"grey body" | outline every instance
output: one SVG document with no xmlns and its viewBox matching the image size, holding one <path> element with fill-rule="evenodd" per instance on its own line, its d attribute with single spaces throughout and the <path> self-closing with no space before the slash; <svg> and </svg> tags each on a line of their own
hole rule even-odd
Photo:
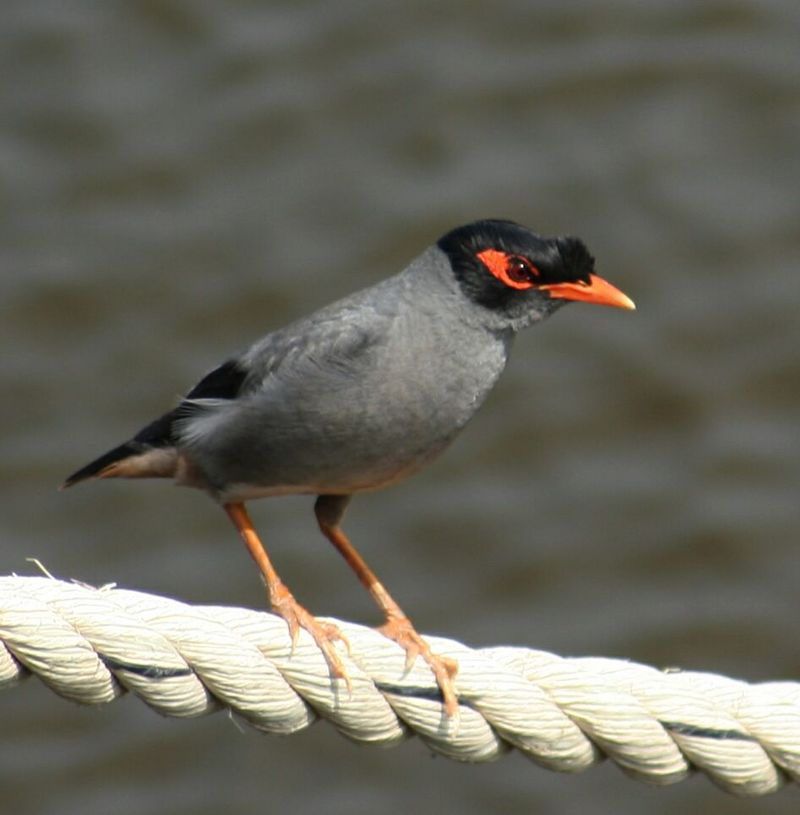
<svg viewBox="0 0 800 815">
<path fill-rule="evenodd" d="M 448 716 L 455 716 L 459 700 L 453 679 L 459 667 L 455 661 L 436 655 L 342 531 L 340 523 L 351 494 L 384 487 L 410 475 L 445 449 L 478 409 L 504 369 L 515 332 L 542 319 L 570 299 L 634 308 L 632 301 L 593 272 L 595 261 L 579 238 L 546 239 L 511 221 L 488 219 L 452 229 L 395 277 L 341 300 L 268 336 L 205 375 L 176 407 L 141 429 L 134 437 L 97 458 L 65 479 L 64 488 L 89 478 L 171 477 L 179 484 L 200 488 L 222 503 L 261 572 L 274 610 L 286 619 L 293 641 L 302 627 L 308 631 L 324 654 L 333 677 L 347 679 L 346 669 L 332 643 L 345 638 L 335 626 L 320 623 L 296 601 L 279 576 L 258 537 L 244 505 L 248 499 L 296 493 L 317 494 L 314 510 L 321 531 L 343 556 L 385 615 L 381 631 L 406 651 L 408 665 L 420 655 L 432 669 Z"/>
<path fill-rule="evenodd" d="M 248 375 L 238 396 L 232 400 L 196 400 L 191 404 L 204 407 L 176 424 L 177 456 L 188 460 L 190 466 L 176 468 L 176 482 L 204 488 L 223 503 L 265 496 L 297 493 L 346 494 L 379 488 L 410 475 L 443 450 L 478 409 L 503 370 L 516 328 L 487 310 L 457 307 L 463 297 L 446 256 L 438 247 L 430 247 L 400 274 L 330 305 L 262 339 L 237 358 Z M 544 316 L 529 312 L 524 323 Z"/>
<path fill-rule="evenodd" d="M 320 623 L 296 601 L 279 576 L 258 537 L 244 505 L 248 499 L 296 493 L 317 494 L 314 510 L 321 531 L 343 556 L 385 615 L 381 631 L 406 651 L 408 665 L 420 655 L 432 669 L 448 716 L 455 716 L 459 700 L 453 679 L 459 667 L 455 661 L 436 655 L 342 531 L 340 523 L 351 494 L 384 487 L 410 475 L 441 452 L 476 412 L 504 369 L 515 332 L 548 315 L 569 299 L 633 308 L 632 301 L 593 272 L 595 261 L 579 238 L 546 239 L 513 222 L 489 218 L 451 230 L 395 277 L 341 300 L 267 336 L 204 376 L 177 407 L 143 428 L 134 436 L 67 477 L 64 488 L 89 478 L 171 477 L 179 484 L 203 489 L 222 504 L 261 572 L 274 610 L 286 619 L 293 642 L 301 628 L 307 629 L 326 657 L 332 676 L 347 680 L 347 670 L 332 643 L 345 638 L 335 626 Z"/>
<path fill-rule="evenodd" d="M 594 273 L 594 260 L 579 238 L 544 238 L 511 221 L 484 220 L 451 230 L 396 276 L 340 300 L 265 337 L 203 377 L 178 406 L 140 430 L 133 438 L 104 454 L 68 477 L 65 487 L 90 478 L 168 477 L 183 485 L 200 488 L 225 505 L 240 504 L 252 498 L 295 493 L 340 496 L 377 489 L 407 477 L 444 450 L 479 408 L 504 368 L 515 334 L 574 299 L 632 308 L 632 301 Z"/>
</svg>

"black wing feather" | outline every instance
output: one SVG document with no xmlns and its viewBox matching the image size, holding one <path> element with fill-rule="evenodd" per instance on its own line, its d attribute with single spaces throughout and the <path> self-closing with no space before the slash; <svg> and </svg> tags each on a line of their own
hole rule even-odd
<svg viewBox="0 0 800 815">
<path fill-rule="evenodd" d="M 206 398 L 221 399 L 233 399 L 237 397 L 247 376 L 247 372 L 242 368 L 237 360 L 231 359 L 210 372 L 197 383 L 184 398 L 189 399 L 202 399 Z"/>
</svg>

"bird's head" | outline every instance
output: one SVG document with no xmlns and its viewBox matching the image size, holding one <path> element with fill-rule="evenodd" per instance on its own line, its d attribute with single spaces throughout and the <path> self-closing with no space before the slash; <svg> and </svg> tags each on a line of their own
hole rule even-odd
<svg viewBox="0 0 800 815">
<path fill-rule="evenodd" d="M 546 316 L 568 301 L 581 301 L 630 309 L 635 309 L 633 301 L 594 272 L 594 259 L 582 241 L 575 237 L 544 238 L 516 223 L 505 220 L 481 220 L 452 230 L 441 238 L 436 245 L 447 255 L 460 288 L 469 300 L 486 310 L 496 324 L 517 330 Z"/>
</svg>

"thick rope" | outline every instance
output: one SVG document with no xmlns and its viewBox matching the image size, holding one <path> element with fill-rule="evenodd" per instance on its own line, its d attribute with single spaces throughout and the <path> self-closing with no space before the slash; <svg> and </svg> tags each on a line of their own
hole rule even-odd
<svg viewBox="0 0 800 815">
<path fill-rule="evenodd" d="M 432 749 L 456 760 L 477 762 L 495 759 L 513 747 L 547 769 L 572 772 L 583 770 L 607 756 L 633 777 L 656 784 L 674 783 L 699 768 L 723 789 L 738 795 L 762 795 L 800 777 L 800 682 L 772 682 L 753 685 L 713 674 L 657 670 L 649 666 L 603 658 L 563 658 L 546 652 L 508 647 L 472 649 L 452 640 L 427 636 L 434 651 L 458 660 L 459 715 L 447 718 L 431 672 L 420 659 L 406 672 L 404 651 L 370 628 L 332 619 L 349 639 L 350 655 L 342 653 L 352 684 L 331 680 L 326 662 L 305 631 L 293 653 L 284 620 L 265 612 L 218 606 L 190 606 L 171 599 L 108 586 L 100 589 L 44 577 L 0 577 L 0 688 L 12 685 L 33 673 L 60 696 L 85 704 L 106 704 L 129 690 L 163 716 L 193 717 L 228 708 L 253 727 L 269 733 L 292 734 L 322 716 L 350 739 L 390 747 L 415 732 Z"/>
</svg>

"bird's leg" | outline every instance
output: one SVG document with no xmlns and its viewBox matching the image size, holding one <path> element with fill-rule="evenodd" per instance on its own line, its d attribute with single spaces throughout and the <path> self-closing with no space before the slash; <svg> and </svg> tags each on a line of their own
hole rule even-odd
<svg viewBox="0 0 800 815">
<path fill-rule="evenodd" d="M 377 629 L 386 636 L 399 644 L 406 651 L 406 669 L 410 668 L 417 656 L 421 656 L 433 672 L 442 694 L 447 714 L 452 717 L 459 707 L 453 681 L 458 669 L 457 661 L 434 654 L 426 641 L 415 629 L 410 620 L 351 543 L 339 525 L 350 498 L 346 495 L 320 495 L 315 504 L 315 514 L 321 531 L 342 555 L 385 615 L 385 623 Z"/>
<path fill-rule="evenodd" d="M 254 528 L 248 513 L 243 503 L 229 503 L 224 505 L 224 509 L 236 527 L 250 554 L 260 570 L 267 588 L 271 608 L 286 620 L 294 649 L 301 627 L 309 632 L 325 657 L 332 677 L 344 679 L 350 689 L 350 680 L 339 655 L 333 645 L 336 640 L 344 642 L 349 652 L 349 644 L 337 626 L 319 621 L 306 609 L 298 603 L 294 596 L 280 578 L 272 564 Z"/>
</svg>

